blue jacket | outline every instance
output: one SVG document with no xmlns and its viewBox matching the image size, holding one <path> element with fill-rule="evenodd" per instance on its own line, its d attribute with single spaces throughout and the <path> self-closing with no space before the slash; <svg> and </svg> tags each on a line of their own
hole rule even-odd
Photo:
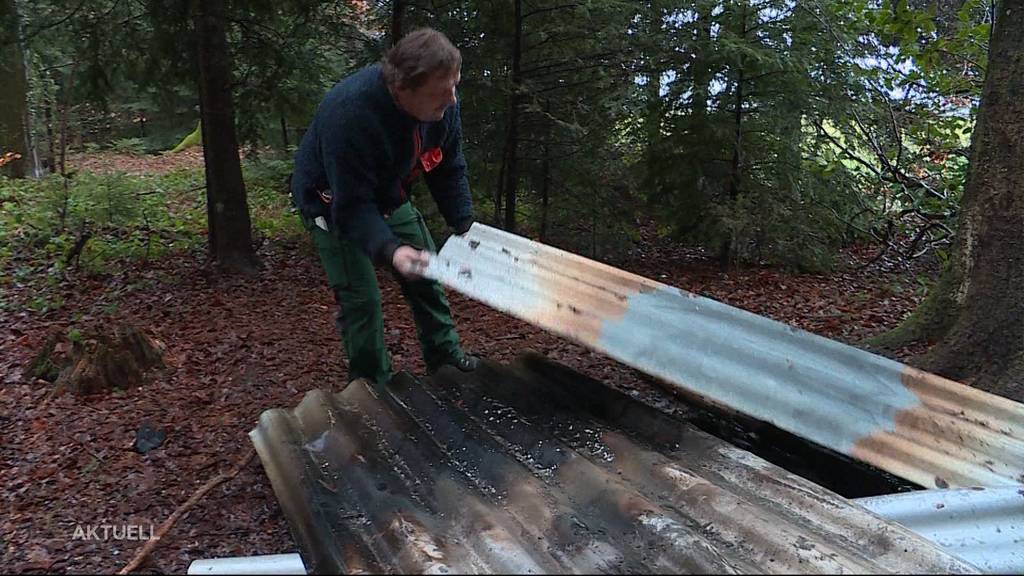
<svg viewBox="0 0 1024 576">
<path fill-rule="evenodd" d="M 394 250 L 401 244 L 383 218 L 408 200 L 411 183 L 422 173 L 439 209 L 449 226 L 458 230 L 472 221 L 472 206 L 461 142 L 461 125 L 459 104 L 449 107 L 439 122 L 420 122 L 397 106 L 384 81 L 378 63 L 360 70 L 336 84 L 322 100 L 296 154 L 291 186 L 293 201 L 305 217 L 312 219 L 322 215 L 331 225 L 331 230 L 357 245 L 377 264 L 390 264 Z"/>
</svg>

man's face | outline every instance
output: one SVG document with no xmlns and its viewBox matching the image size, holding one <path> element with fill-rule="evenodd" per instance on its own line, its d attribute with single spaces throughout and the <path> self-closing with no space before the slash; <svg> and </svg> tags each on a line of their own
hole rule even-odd
<svg viewBox="0 0 1024 576">
<path fill-rule="evenodd" d="M 414 89 L 397 89 L 398 100 L 404 110 L 422 122 L 433 122 L 441 120 L 446 109 L 456 102 L 455 90 L 461 78 L 461 72 L 456 70 L 455 74 L 437 74 L 419 87 Z"/>
</svg>

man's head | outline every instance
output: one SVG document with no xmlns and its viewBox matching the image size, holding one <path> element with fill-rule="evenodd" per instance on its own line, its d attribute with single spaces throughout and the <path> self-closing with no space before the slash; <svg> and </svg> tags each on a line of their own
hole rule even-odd
<svg viewBox="0 0 1024 576">
<path fill-rule="evenodd" d="M 405 35 L 385 56 L 380 66 L 385 80 L 400 107 L 420 121 L 437 121 L 442 118 L 445 110 L 455 103 L 455 88 L 460 81 L 461 55 L 457 48 L 441 33 L 429 28 L 422 28 Z"/>
</svg>

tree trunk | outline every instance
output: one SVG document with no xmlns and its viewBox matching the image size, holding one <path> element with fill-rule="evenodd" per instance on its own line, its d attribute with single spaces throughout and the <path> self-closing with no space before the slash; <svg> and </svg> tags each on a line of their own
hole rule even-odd
<svg viewBox="0 0 1024 576">
<path fill-rule="evenodd" d="M 71 67 L 66 77 L 62 79 L 61 91 L 63 98 L 63 103 L 58 110 L 60 126 L 59 145 L 60 146 L 59 173 L 64 177 L 65 185 L 67 189 L 67 174 L 66 165 L 68 142 L 67 134 L 68 130 L 68 117 L 70 113 L 71 105 L 71 96 L 78 66 L 77 61 Z"/>
<path fill-rule="evenodd" d="M 255 273 L 257 260 L 253 247 L 246 192 L 242 176 L 234 118 L 233 101 L 231 90 L 231 70 L 226 33 L 226 20 L 224 0 L 192 0 L 192 14 L 198 46 L 198 79 L 208 208 L 209 250 L 210 258 L 228 272 Z"/>
<path fill-rule="evenodd" d="M 643 60 L 646 70 L 646 81 L 642 88 L 645 110 L 643 127 L 645 136 L 645 164 L 649 170 L 653 163 L 657 146 L 662 139 L 661 127 L 665 111 L 665 105 L 660 93 L 661 78 L 665 67 L 661 54 L 664 49 L 661 30 L 664 20 L 664 10 L 660 1 L 652 1 L 648 7 L 649 12 L 648 17 L 643 20 L 644 36 L 649 39 L 645 45 Z M 654 183 L 654 178 L 648 175 L 647 180 Z"/>
<path fill-rule="evenodd" d="M 541 181 L 541 198 L 542 202 L 541 213 L 541 222 L 540 226 L 539 239 L 542 243 L 546 242 L 549 218 L 549 206 L 550 202 L 549 198 L 550 190 L 550 145 L 546 142 L 543 147 L 543 155 Z M 551 138 L 551 131 L 549 127 L 547 134 L 549 139 Z"/>
<path fill-rule="evenodd" d="M 57 169 L 56 164 L 55 139 L 55 132 L 53 128 L 53 100 L 48 96 L 44 102 L 44 121 L 46 126 L 47 140 L 47 156 L 46 163 L 50 173 L 56 173 Z"/>
<path fill-rule="evenodd" d="M 734 130 L 735 128 L 733 153 L 731 160 L 731 168 L 727 186 L 730 210 L 736 210 L 736 201 L 739 195 L 739 183 L 742 173 L 742 107 L 744 99 L 743 88 L 744 75 L 741 67 L 738 74 L 736 88 Z M 723 240 L 719 251 L 719 266 L 722 271 L 726 271 L 731 267 L 734 250 L 734 234 L 732 230 L 725 230 L 726 236 Z"/>
<path fill-rule="evenodd" d="M 1024 35 L 1024 0 L 1006 0 L 998 3 L 989 51 L 988 66 L 972 142 L 971 160 L 965 188 L 953 264 L 945 280 L 946 294 L 936 293 L 933 298 L 956 303 L 945 308 L 952 319 L 946 336 L 925 358 L 926 368 L 948 377 L 968 381 L 977 387 L 1024 402 L 1024 96 Z"/>
<path fill-rule="evenodd" d="M 505 164 L 503 172 L 504 180 L 503 191 L 505 204 L 504 209 L 504 229 L 510 232 L 514 232 L 516 227 L 516 208 L 518 177 L 518 97 L 513 96 L 513 101 L 510 106 L 508 131 L 506 135 L 505 152 Z"/>
<path fill-rule="evenodd" d="M 391 18 L 390 41 L 390 45 L 393 46 L 402 38 L 402 25 L 405 6 L 405 2 L 402 0 L 393 0 Z"/>
<path fill-rule="evenodd" d="M 743 161 L 742 148 L 742 130 L 745 76 L 742 61 L 737 66 L 737 75 L 735 87 L 734 136 L 734 146 L 731 161 L 731 168 L 727 186 L 730 210 L 736 210 L 736 202 L 740 193 L 740 180 L 742 176 L 742 165 Z M 725 230 L 726 235 L 719 249 L 719 266 L 722 271 L 728 270 L 732 264 L 733 255 L 735 251 L 735 233 L 731 230 Z M 741 39 L 745 38 L 747 31 L 746 27 L 747 19 L 746 3 L 742 8 L 742 12 L 739 35 Z"/>
<path fill-rule="evenodd" d="M 492 221 L 492 225 L 500 228 L 502 224 L 501 212 L 504 195 L 503 190 L 505 183 L 505 174 L 507 158 L 503 147 L 502 155 L 495 187 L 493 212 Z"/>
<path fill-rule="evenodd" d="M 25 121 L 27 112 L 27 84 L 24 65 L 24 60 L 19 31 L 19 20 L 15 0 L 0 0 L 0 78 L 4 78 L 0 92 L 0 159 L 6 154 L 11 153 L 19 157 L 9 157 L 6 162 L 0 160 L 3 174 L 16 178 L 21 178 L 25 176 L 28 152 L 29 151 Z"/>
<path fill-rule="evenodd" d="M 287 151 L 289 146 L 289 142 L 287 124 L 285 116 L 282 113 L 280 116 L 280 125 L 282 137 L 283 150 Z"/>
<path fill-rule="evenodd" d="M 692 110 L 695 126 L 702 127 L 706 121 L 712 71 L 708 54 L 695 54 L 691 69 L 693 86 L 692 105 Z M 700 47 L 712 45 L 711 33 L 713 26 L 713 18 L 711 6 L 702 6 L 698 14 L 699 21 L 696 45 Z"/>
<path fill-rule="evenodd" d="M 519 177 L 518 170 L 518 139 L 519 117 L 522 99 L 521 92 L 521 45 L 523 22 L 521 0 L 514 0 L 514 23 L 515 27 L 513 43 L 511 79 L 512 92 L 510 102 L 505 146 L 504 151 L 504 184 L 502 188 L 505 198 L 504 229 L 510 232 L 514 232 L 516 227 L 516 211 L 517 189 Z"/>
</svg>

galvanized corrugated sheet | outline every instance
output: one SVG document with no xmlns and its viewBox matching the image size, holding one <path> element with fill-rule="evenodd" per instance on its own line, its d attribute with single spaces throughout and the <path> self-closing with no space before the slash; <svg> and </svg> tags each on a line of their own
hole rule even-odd
<svg viewBox="0 0 1024 576">
<path fill-rule="evenodd" d="M 444 368 L 435 378 L 421 383 L 404 374 L 378 392 L 358 380 L 340 393 L 310 392 L 296 409 L 266 411 L 251 436 L 307 566 L 312 572 L 495 573 L 693 573 L 801 573 L 976 572 L 976 568 L 910 532 L 820 487 L 597 383 L 533 355 L 508 368 L 487 362 L 471 375 Z"/>
<path fill-rule="evenodd" d="M 1000 574 L 1024 574 L 1024 486 L 1014 487 L 932 490 L 857 499 L 857 503 L 912 530 L 989 573 Z"/>
<path fill-rule="evenodd" d="M 451 237 L 426 271 L 428 276 L 493 307 L 580 342 L 676 386 L 927 487 L 1012 485 L 1024 482 L 1024 409 L 1023 405 L 781 323 L 477 223 L 466 235 Z"/>
</svg>

